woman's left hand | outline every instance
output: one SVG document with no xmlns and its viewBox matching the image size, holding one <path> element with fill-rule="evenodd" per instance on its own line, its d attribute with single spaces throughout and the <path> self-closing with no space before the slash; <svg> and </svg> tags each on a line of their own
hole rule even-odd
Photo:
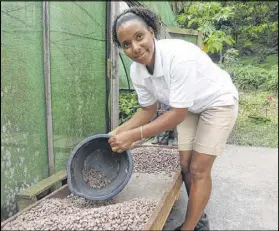
<svg viewBox="0 0 279 231">
<path fill-rule="evenodd" d="M 113 152 L 117 152 L 120 153 L 125 151 L 130 148 L 135 141 L 136 141 L 133 134 L 132 130 L 127 131 L 123 132 L 122 132 L 118 134 L 111 137 L 108 142 L 110 143 L 111 147 Z"/>
</svg>

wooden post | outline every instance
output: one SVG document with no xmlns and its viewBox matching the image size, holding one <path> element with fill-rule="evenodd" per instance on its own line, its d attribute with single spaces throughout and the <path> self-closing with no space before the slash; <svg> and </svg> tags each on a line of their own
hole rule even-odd
<svg viewBox="0 0 279 231">
<path fill-rule="evenodd" d="M 192 35 L 198 35 L 199 32 L 195 30 L 191 29 L 184 29 L 176 27 L 172 27 L 168 26 L 167 28 L 167 32 L 177 34 Z"/>
<path fill-rule="evenodd" d="M 202 47 L 202 42 L 203 34 L 202 32 L 190 29 L 185 29 L 174 27 L 167 27 L 166 30 L 166 37 L 170 36 L 171 38 L 171 34 L 173 34 L 188 35 L 195 36 L 196 40 L 196 45 L 200 47 L 201 49 Z"/>
<path fill-rule="evenodd" d="M 202 47 L 202 43 L 203 33 L 199 31 L 198 33 L 197 44 L 201 49 Z"/>
<path fill-rule="evenodd" d="M 165 24 L 161 22 L 160 25 L 160 30 L 159 39 L 165 39 L 166 37 L 166 25 Z"/>
<path fill-rule="evenodd" d="M 111 59 L 110 57 L 111 63 L 110 67 L 111 73 L 111 102 L 111 131 L 119 125 L 119 51 L 118 47 L 113 44 L 112 40 L 111 39 Z M 113 22 L 116 16 L 118 15 L 119 11 L 119 2 L 115 1 L 111 1 L 111 18 L 112 22 L 111 25 L 113 25 Z"/>
<path fill-rule="evenodd" d="M 53 175 L 54 173 L 54 160 L 53 141 L 53 137 L 52 116 L 51 91 L 50 65 L 50 48 L 49 44 L 50 40 L 49 35 L 49 8 L 48 1 L 43 1 L 43 43 L 44 47 L 43 48 L 44 64 L 44 68 L 45 90 L 46 117 L 47 131 L 47 144 L 48 160 L 49 176 Z"/>
</svg>

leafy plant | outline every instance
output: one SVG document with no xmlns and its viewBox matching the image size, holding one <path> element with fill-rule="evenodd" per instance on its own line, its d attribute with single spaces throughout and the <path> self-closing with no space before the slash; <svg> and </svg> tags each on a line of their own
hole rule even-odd
<svg viewBox="0 0 279 231">
<path fill-rule="evenodd" d="M 132 117 L 132 116 L 137 110 L 140 106 L 138 103 L 137 97 L 136 93 L 132 92 L 126 93 L 128 92 L 120 92 L 119 107 L 120 111 L 119 114 L 120 124 L 122 124 Z"/>
<path fill-rule="evenodd" d="M 235 79 L 236 84 L 239 89 L 248 90 L 252 90 L 259 89 L 259 87 L 265 83 L 266 79 L 267 71 L 261 68 L 255 67 L 251 65 L 246 65 L 248 66 L 238 66 L 240 67 L 234 69 L 234 73 Z"/>
<path fill-rule="evenodd" d="M 204 36 L 203 41 L 204 45 L 208 49 L 204 51 L 211 53 L 220 52 L 220 60 L 222 60 L 222 54 L 228 49 L 232 47 L 240 51 L 240 54 L 256 54 L 260 55 L 258 62 L 262 63 L 268 55 L 278 53 L 278 2 L 239 1 L 241 2 L 230 1 L 210 2 L 191 1 L 184 3 L 184 8 L 176 18 L 179 25 L 184 28 L 202 31 Z"/>
<path fill-rule="evenodd" d="M 277 102 L 276 97 L 272 96 L 270 92 L 254 92 L 252 93 L 240 94 L 240 98 L 239 105 L 240 105 L 239 116 L 242 118 L 249 119 L 251 123 L 252 122 L 257 124 L 264 123 L 271 123 L 275 124 L 278 123 Z"/>
<path fill-rule="evenodd" d="M 185 5 L 184 9 L 184 13 L 178 15 L 176 19 L 179 24 L 183 27 L 194 29 L 198 30 L 203 32 L 203 43 L 205 44 L 206 50 L 208 53 L 220 52 L 222 57 L 223 47 L 226 45 L 232 45 L 234 42 L 230 34 L 226 33 L 221 28 L 220 24 L 221 24 L 227 21 L 233 16 L 234 13 L 231 6 L 226 7 L 222 7 L 221 3 L 217 2 L 193 2 L 193 3 Z"/>
<path fill-rule="evenodd" d="M 265 92 L 260 91 L 244 92 L 246 93 L 240 91 L 239 96 L 239 111 L 237 120 L 233 130 L 227 143 L 241 145 L 272 147 L 278 147 L 278 94 L 267 91 Z"/>
<path fill-rule="evenodd" d="M 278 90 L 278 67 L 274 66 L 269 70 L 251 65 L 242 66 L 238 65 L 238 66 L 234 67 L 232 72 L 234 73 L 234 79 L 236 84 L 239 89 L 248 90 L 254 90 L 258 89 L 265 90 Z"/>
<path fill-rule="evenodd" d="M 234 41 L 231 36 L 225 34 L 225 32 L 217 30 L 216 30 L 212 32 L 208 38 L 204 39 L 204 43 L 208 46 L 207 47 L 208 52 L 212 53 L 217 52 L 221 52 L 221 57 L 222 55 L 222 51 L 225 44 L 231 45 L 235 42 Z"/>
<path fill-rule="evenodd" d="M 224 65 L 231 67 L 235 67 L 237 64 L 239 60 L 239 50 L 237 50 L 233 48 L 229 49 L 228 49 L 224 55 Z"/>
<path fill-rule="evenodd" d="M 267 79 L 263 86 L 264 89 L 269 90 L 273 90 L 278 92 L 278 67 L 279 66 L 275 65 L 269 70 L 268 70 L 266 78 Z"/>
</svg>

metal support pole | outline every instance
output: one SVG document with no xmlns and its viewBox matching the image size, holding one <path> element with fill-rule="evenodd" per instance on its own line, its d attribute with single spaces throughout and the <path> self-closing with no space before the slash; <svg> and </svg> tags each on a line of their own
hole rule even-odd
<svg viewBox="0 0 279 231">
<path fill-rule="evenodd" d="M 43 47 L 44 65 L 44 69 L 45 91 L 45 96 L 46 114 L 47 136 L 47 142 L 48 162 L 49 176 L 54 174 L 54 160 L 53 141 L 53 137 L 52 116 L 51 93 L 51 89 L 50 68 L 50 44 L 49 46 L 50 41 L 49 34 L 50 36 L 49 29 L 49 6 L 48 1 L 43 1 L 43 42 L 44 46 Z"/>
<path fill-rule="evenodd" d="M 111 128 L 112 130 L 118 126 L 119 124 L 119 51 L 118 47 L 113 44 L 112 39 L 111 41 L 111 91 Z M 115 1 L 111 1 L 111 20 L 113 21 L 118 14 L 119 12 L 119 2 Z"/>
<path fill-rule="evenodd" d="M 110 103 L 111 105 L 110 98 L 111 78 L 111 61 L 110 63 L 111 55 L 111 9 L 111 3 L 110 1 L 106 1 L 106 25 L 105 29 L 106 33 L 106 41 L 105 45 L 106 57 L 106 64 L 105 68 L 106 72 L 106 82 L 105 80 L 106 86 L 106 131 L 107 133 L 111 131 L 111 112 Z"/>
</svg>

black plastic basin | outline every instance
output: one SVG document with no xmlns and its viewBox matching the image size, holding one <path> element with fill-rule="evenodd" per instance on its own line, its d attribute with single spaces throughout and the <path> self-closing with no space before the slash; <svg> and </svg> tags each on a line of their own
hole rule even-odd
<svg viewBox="0 0 279 231">
<path fill-rule="evenodd" d="M 99 134 L 87 138 L 77 145 L 69 157 L 67 167 L 68 187 L 73 194 L 91 200 L 106 200 L 116 196 L 120 192 L 121 192 L 128 182 L 132 174 L 133 167 L 133 163 L 130 151 L 128 150 L 122 153 L 113 153 L 108 140 L 111 136 L 107 134 Z M 100 189 L 91 188 L 85 181 L 83 178 L 82 171 L 86 162 L 96 170 L 104 173 L 111 183 Z"/>
</svg>

